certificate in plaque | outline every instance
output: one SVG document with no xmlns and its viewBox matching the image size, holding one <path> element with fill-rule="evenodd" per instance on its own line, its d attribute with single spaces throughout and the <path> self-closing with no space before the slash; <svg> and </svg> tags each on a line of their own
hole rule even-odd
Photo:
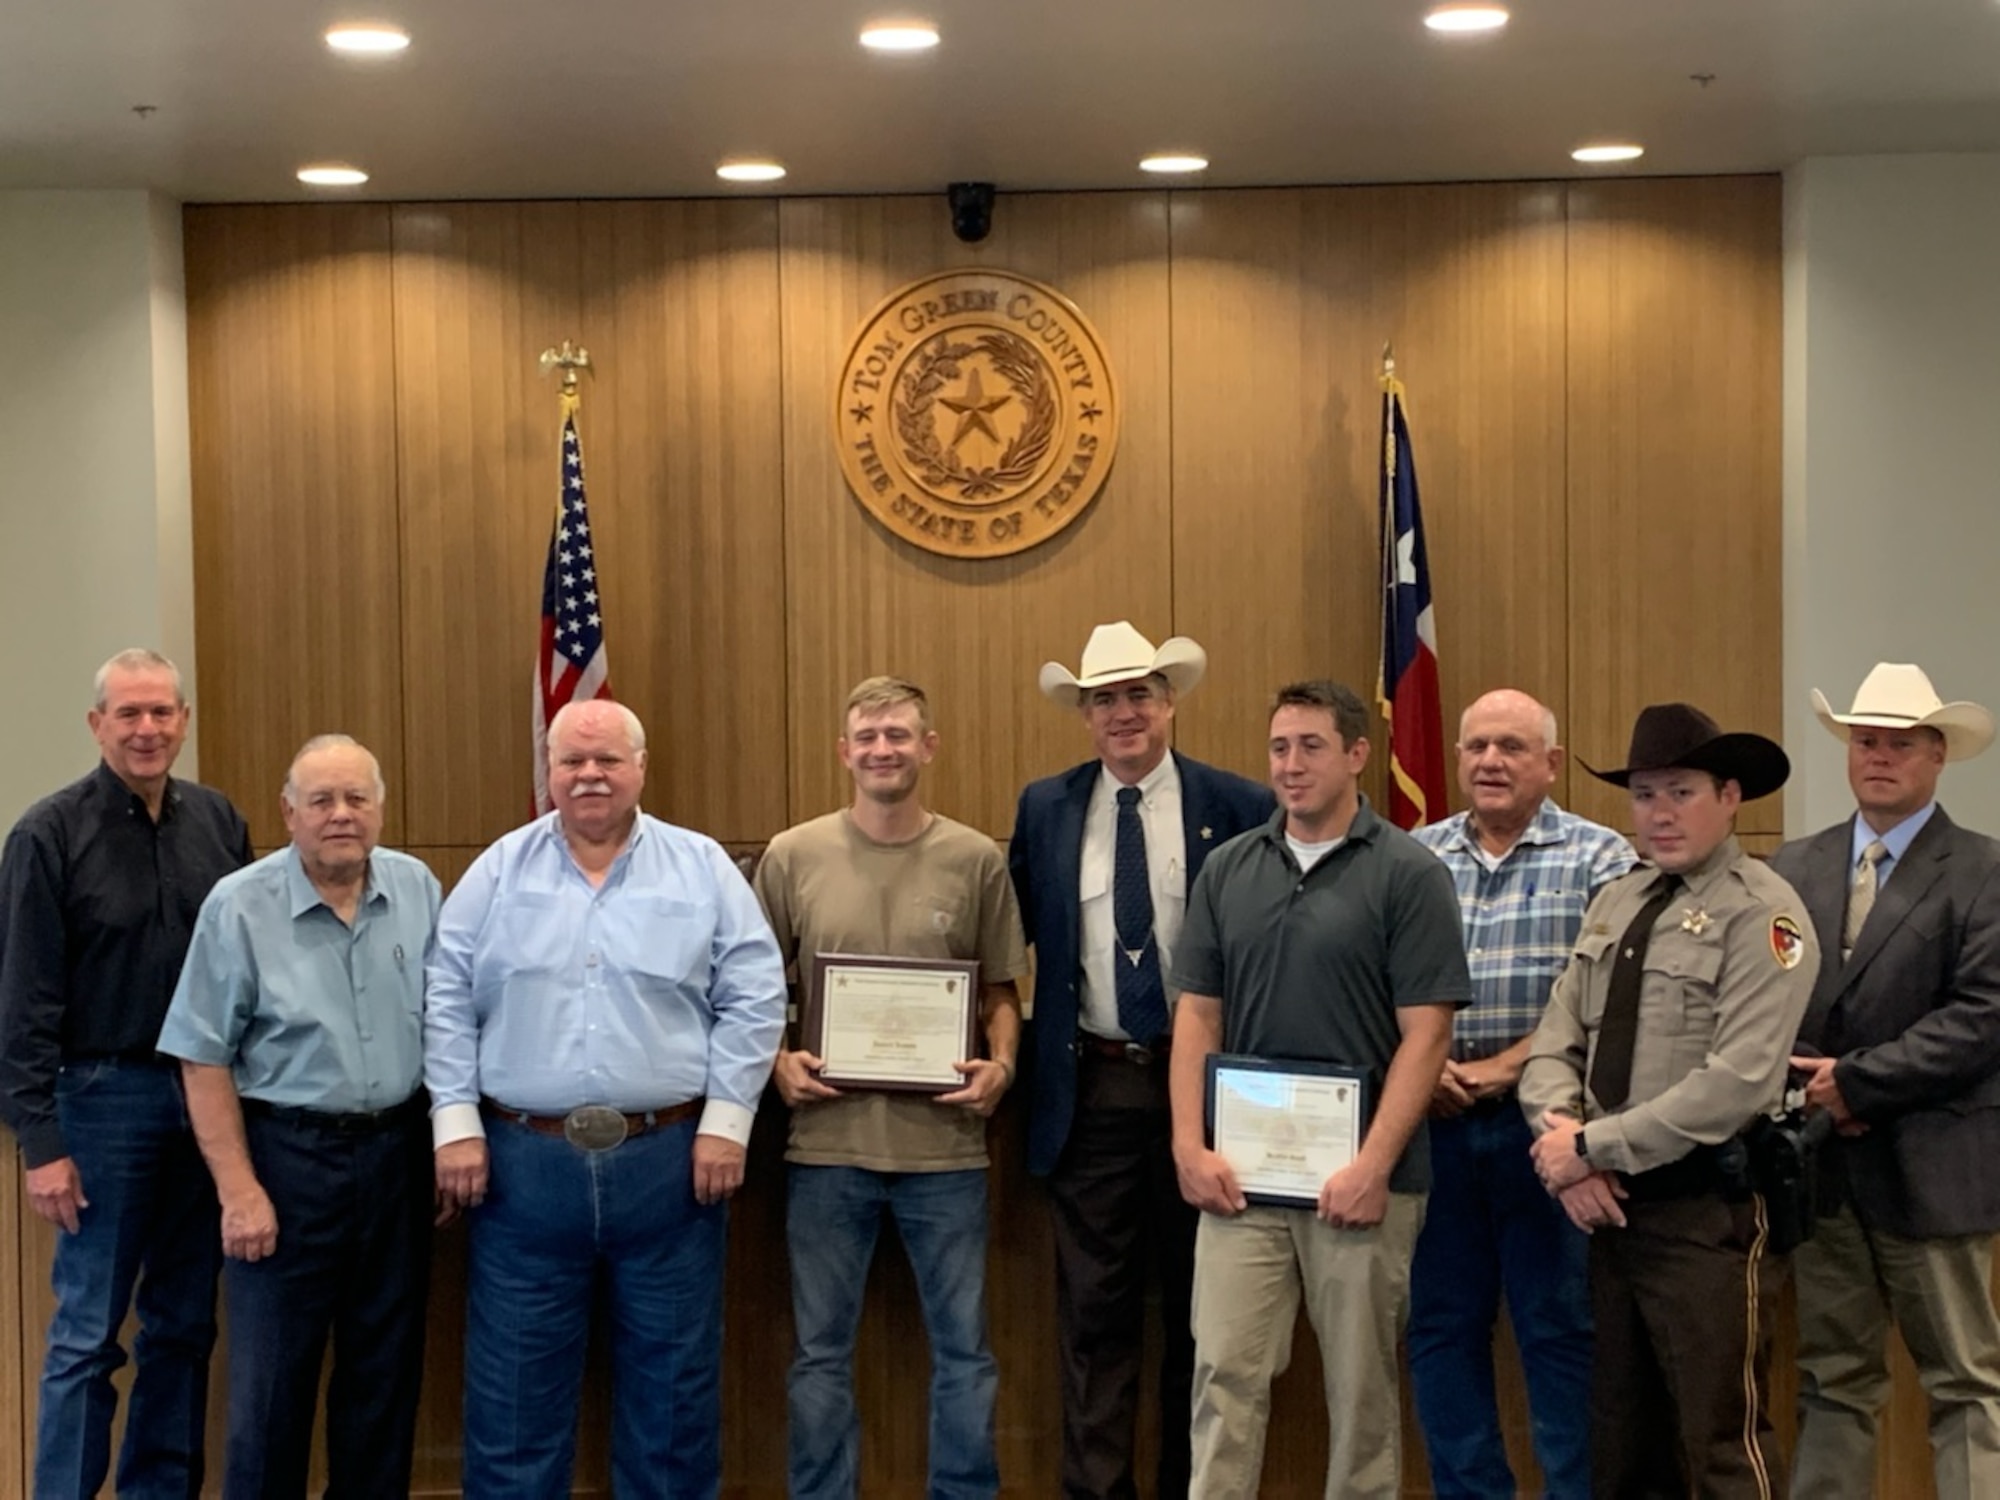
<svg viewBox="0 0 2000 1500">
<path fill-rule="evenodd" d="M 947 1092 L 963 1086 L 964 1078 L 952 1065 L 978 1055 L 978 964 L 974 961 L 908 959 L 867 955 L 815 954 L 801 1025 L 803 1047 L 822 1059 L 821 1079 L 834 1087 L 934 1092 Z"/>
<path fill-rule="evenodd" d="M 1207 1059 L 1206 1121 L 1213 1149 L 1229 1163 L 1250 1203 L 1295 1207 L 1316 1205 L 1324 1181 L 1355 1158 L 1367 1118 L 1367 1074 L 1361 1070 L 1320 1063 L 1216 1054 Z"/>
</svg>

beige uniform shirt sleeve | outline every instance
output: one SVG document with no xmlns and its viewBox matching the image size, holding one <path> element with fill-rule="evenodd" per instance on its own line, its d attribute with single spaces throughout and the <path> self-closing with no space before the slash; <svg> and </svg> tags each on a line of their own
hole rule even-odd
<svg viewBox="0 0 2000 1500">
<path fill-rule="evenodd" d="M 1802 905 L 1786 883 L 1747 856 L 1739 856 L 1691 887 L 1664 915 L 1649 948 L 1633 1074 L 1633 1098 L 1627 1107 L 1590 1124 L 1588 1139 L 1591 1165 L 1631 1173 L 1677 1161 L 1697 1146 L 1723 1143 L 1780 1099 L 1790 1051 L 1810 996 L 1820 959 Z M 1614 953 L 1607 952 L 1601 962 L 1606 978 Z"/>
</svg>

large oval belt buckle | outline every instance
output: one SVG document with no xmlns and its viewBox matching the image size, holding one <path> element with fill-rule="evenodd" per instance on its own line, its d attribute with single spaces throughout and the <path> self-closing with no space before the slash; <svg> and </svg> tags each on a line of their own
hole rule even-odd
<svg viewBox="0 0 2000 1500">
<path fill-rule="evenodd" d="M 564 1118 L 564 1138 L 573 1146 L 586 1151 L 604 1151 L 615 1147 L 625 1140 L 630 1130 L 626 1117 L 621 1111 L 606 1106 L 593 1105 L 576 1108 Z"/>
</svg>

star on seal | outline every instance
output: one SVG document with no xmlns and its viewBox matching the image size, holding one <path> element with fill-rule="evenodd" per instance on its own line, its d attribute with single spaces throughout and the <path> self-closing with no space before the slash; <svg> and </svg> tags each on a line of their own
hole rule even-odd
<svg viewBox="0 0 2000 1500">
<path fill-rule="evenodd" d="M 1682 931 L 1698 936 L 1702 934 L 1712 925 L 1713 919 L 1703 908 L 1686 908 L 1684 919 L 1680 926 Z"/>
</svg>

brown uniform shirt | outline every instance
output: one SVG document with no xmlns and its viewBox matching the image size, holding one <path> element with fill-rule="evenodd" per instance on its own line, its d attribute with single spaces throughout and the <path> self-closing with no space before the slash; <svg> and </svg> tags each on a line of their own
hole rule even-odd
<svg viewBox="0 0 2000 1500">
<path fill-rule="evenodd" d="M 1647 949 L 1629 1099 L 1608 1115 L 1586 1089 L 1619 940 L 1663 876 L 1645 865 L 1607 886 L 1589 906 L 1569 963 L 1553 989 L 1519 1087 L 1521 1105 L 1538 1134 L 1546 1110 L 1565 1111 L 1587 1122 L 1590 1165 L 1632 1174 L 1674 1162 L 1698 1146 L 1723 1143 L 1781 1099 L 1789 1055 L 1821 961 L 1811 925 L 1793 888 L 1730 838 L 1684 877 L 1686 888 L 1662 911 Z"/>
</svg>

